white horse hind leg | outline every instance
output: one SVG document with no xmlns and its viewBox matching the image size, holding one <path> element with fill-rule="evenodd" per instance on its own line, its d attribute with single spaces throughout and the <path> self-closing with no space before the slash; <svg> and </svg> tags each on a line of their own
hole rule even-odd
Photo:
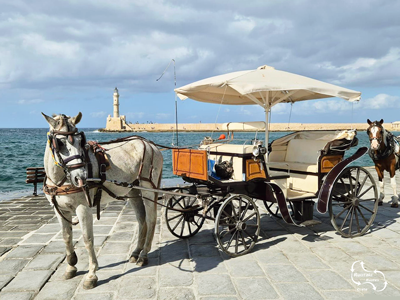
<svg viewBox="0 0 400 300">
<path fill-rule="evenodd" d="M 146 221 L 147 233 L 145 238 L 145 242 L 142 250 L 139 256 L 139 258 L 136 264 L 140 266 L 147 265 L 148 263 L 148 253 L 150 252 L 154 236 L 157 219 L 157 205 L 155 202 L 157 201 L 158 193 L 146 192 L 142 194 L 144 196 L 143 200 L 146 211 Z M 151 201 L 147 199 L 153 200 Z"/>
<path fill-rule="evenodd" d="M 65 273 L 63 276 L 64 279 L 70 279 L 76 276 L 77 270 L 76 266 L 78 259 L 75 252 L 74 248 L 73 243 L 72 224 L 67 221 L 72 219 L 71 212 L 63 212 L 63 216 L 68 220 L 66 220 L 62 217 L 59 214 L 55 208 L 54 210 L 62 229 L 62 233 L 64 241 L 66 246 L 67 260 L 68 265 Z"/>
<path fill-rule="evenodd" d="M 137 240 L 137 244 L 135 249 L 131 255 L 130 260 L 131 263 L 136 263 L 143 248 L 145 243 L 147 231 L 146 216 L 146 211 L 144 206 L 143 201 L 138 190 L 133 189 L 127 194 L 130 198 L 129 201 L 135 212 L 138 223 Z"/>
<path fill-rule="evenodd" d="M 398 206 L 398 198 L 399 200 L 397 192 L 395 176 L 391 178 L 391 184 L 393 191 L 392 202 L 391 207 L 393 207 L 397 208 Z"/>
<path fill-rule="evenodd" d="M 76 213 L 80 222 L 83 236 L 85 247 L 88 252 L 89 256 L 89 271 L 87 275 L 83 284 L 83 289 L 90 289 L 96 287 L 98 279 L 96 275 L 96 272 L 98 268 L 98 263 L 94 249 L 93 223 L 93 218 L 91 209 L 87 206 L 81 204 L 76 208 Z"/>
</svg>

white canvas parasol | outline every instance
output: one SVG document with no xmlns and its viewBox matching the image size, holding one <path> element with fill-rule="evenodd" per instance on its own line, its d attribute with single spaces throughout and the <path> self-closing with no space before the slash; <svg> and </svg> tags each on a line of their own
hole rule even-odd
<svg viewBox="0 0 400 300">
<path fill-rule="evenodd" d="M 358 101 L 361 97 L 361 93 L 317 80 L 287 72 L 276 70 L 272 67 L 264 65 L 254 70 L 235 72 L 208 78 L 174 89 L 178 97 L 183 100 L 190 98 L 201 102 L 231 105 L 252 105 L 257 104 L 263 107 L 266 113 L 266 123 L 268 124 L 268 112 L 271 107 L 279 103 L 291 103 L 300 101 L 336 97 L 342 98 L 349 101 Z M 266 129 L 266 141 L 268 141 L 268 132 Z"/>
</svg>

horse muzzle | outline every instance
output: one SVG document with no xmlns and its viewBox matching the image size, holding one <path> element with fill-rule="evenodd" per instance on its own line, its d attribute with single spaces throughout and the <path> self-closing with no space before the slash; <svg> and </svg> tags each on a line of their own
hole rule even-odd
<svg viewBox="0 0 400 300">
<path fill-rule="evenodd" d="M 80 176 L 75 176 L 72 181 L 73 184 L 77 187 L 83 187 L 86 185 L 86 181 L 85 177 L 83 180 Z"/>
<path fill-rule="evenodd" d="M 375 151 L 379 150 L 380 146 L 380 144 L 378 140 L 376 139 L 372 139 L 370 145 L 371 149 Z"/>
</svg>

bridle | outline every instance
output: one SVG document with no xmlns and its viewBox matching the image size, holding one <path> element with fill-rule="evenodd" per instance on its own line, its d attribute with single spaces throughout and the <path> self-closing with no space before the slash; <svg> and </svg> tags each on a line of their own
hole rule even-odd
<svg viewBox="0 0 400 300">
<path fill-rule="evenodd" d="M 370 143 L 372 143 L 373 140 L 376 140 L 378 144 L 379 145 L 377 150 L 379 150 L 381 144 L 383 140 L 384 133 L 384 129 L 383 126 L 382 126 L 376 122 L 373 122 L 367 130 L 367 132 L 369 136 Z M 370 137 L 371 135 L 371 130 L 373 127 L 377 127 L 381 129 L 381 136 L 379 138 L 375 136 L 376 137 Z"/>
<path fill-rule="evenodd" d="M 86 167 L 87 162 L 86 157 L 86 153 L 85 149 L 86 145 L 86 138 L 84 132 L 78 132 L 77 128 L 72 129 L 74 130 L 68 131 L 52 130 L 47 134 L 49 148 L 50 148 L 55 165 L 63 169 L 64 173 L 63 179 L 56 186 L 62 186 L 70 177 L 70 172 L 76 169 Z M 79 154 L 70 156 L 63 159 L 60 153 L 60 148 L 63 146 L 61 140 L 57 139 L 57 135 L 66 136 L 66 141 L 73 145 L 75 138 L 79 136 L 81 140 L 81 146 L 83 150 L 83 155 Z M 81 160 L 81 163 L 69 164 L 69 163 L 75 160 Z"/>
<path fill-rule="evenodd" d="M 86 183 L 80 187 L 75 187 L 72 182 L 71 171 L 80 168 L 87 168 L 88 163 L 90 162 L 86 140 L 85 132 L 78 132 L 77 128 L 70 130 L 68 124 L 66 115 L 61 115 L 65 124 L 67 125 L 67 131 L 55 130 L 50 130 L 47 135 L 48 141 L 48 145 L 50 149 L 53 160 L 56 166 L 63 169 L 64 175 L 60 182 L 56 183 L 46 176 L 46 177 L 43 183 L 43 189 L 45 193 L 51 196 L 51 200 L 55 208 L 61 217 L 72 225 L 76 225 L 79 222 L 73 222 L 66 218 L 59 208 L 56 198 L 57 195 L 65 195 L 83 192 L 87 200 L 90 208 L 92 205 L 89 194 L 89 187 Z M 57 135 L 65 136 L 67 143 L 73 144 L 76 137 L 80 136 L 81 142 L 81 147 L 83 150 L 82 154 L 72 155 L 63 159 L 60 153 L 60 148 L 67 145 L 62 145 L 60 139 L 57 139 Z M 69 164 L 69 163 L 75 160 L 81 160 L 81 163 Z M 54 186 L 49 186 L 47 183 L 47 179 L 54 183 Z M 63 185 L 69 178 L 72 185 Z"/>
</svg>

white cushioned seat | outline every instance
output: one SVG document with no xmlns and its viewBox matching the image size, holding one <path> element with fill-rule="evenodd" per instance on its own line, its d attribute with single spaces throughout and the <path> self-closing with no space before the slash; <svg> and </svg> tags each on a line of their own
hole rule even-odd
<svg viewBox="0 0 400 300">
<path fill-rule="evenodd" d="M 285 159 L 286 162 L 293 162 L 311 164 L 317 164 L 317 159 L 319 155 L 319 151 L 323 149 L 327 142 L 322 140 L 312 140 L 294 139 L 289 141 Z"/>
<path fill-rule="evenodd" d="M 289 170 L 293 170 L 305 172 L 318 173 L 318 166 L 317 164 L 313 165 L 301 163 L 288 162 Z"/>
<path fill-rule="evenodd" d="M 327 141 L 318 140 L 294 139 L 289 141 L 286 151 L 276 151 L 275 154 L 273 150 L 270 155 L 270 167 L 275 168 L 314 173 L 318 173 L 318 158 L 320 154 L 320 150 L 324 149 L 326 145 Z"/>
</svg>

